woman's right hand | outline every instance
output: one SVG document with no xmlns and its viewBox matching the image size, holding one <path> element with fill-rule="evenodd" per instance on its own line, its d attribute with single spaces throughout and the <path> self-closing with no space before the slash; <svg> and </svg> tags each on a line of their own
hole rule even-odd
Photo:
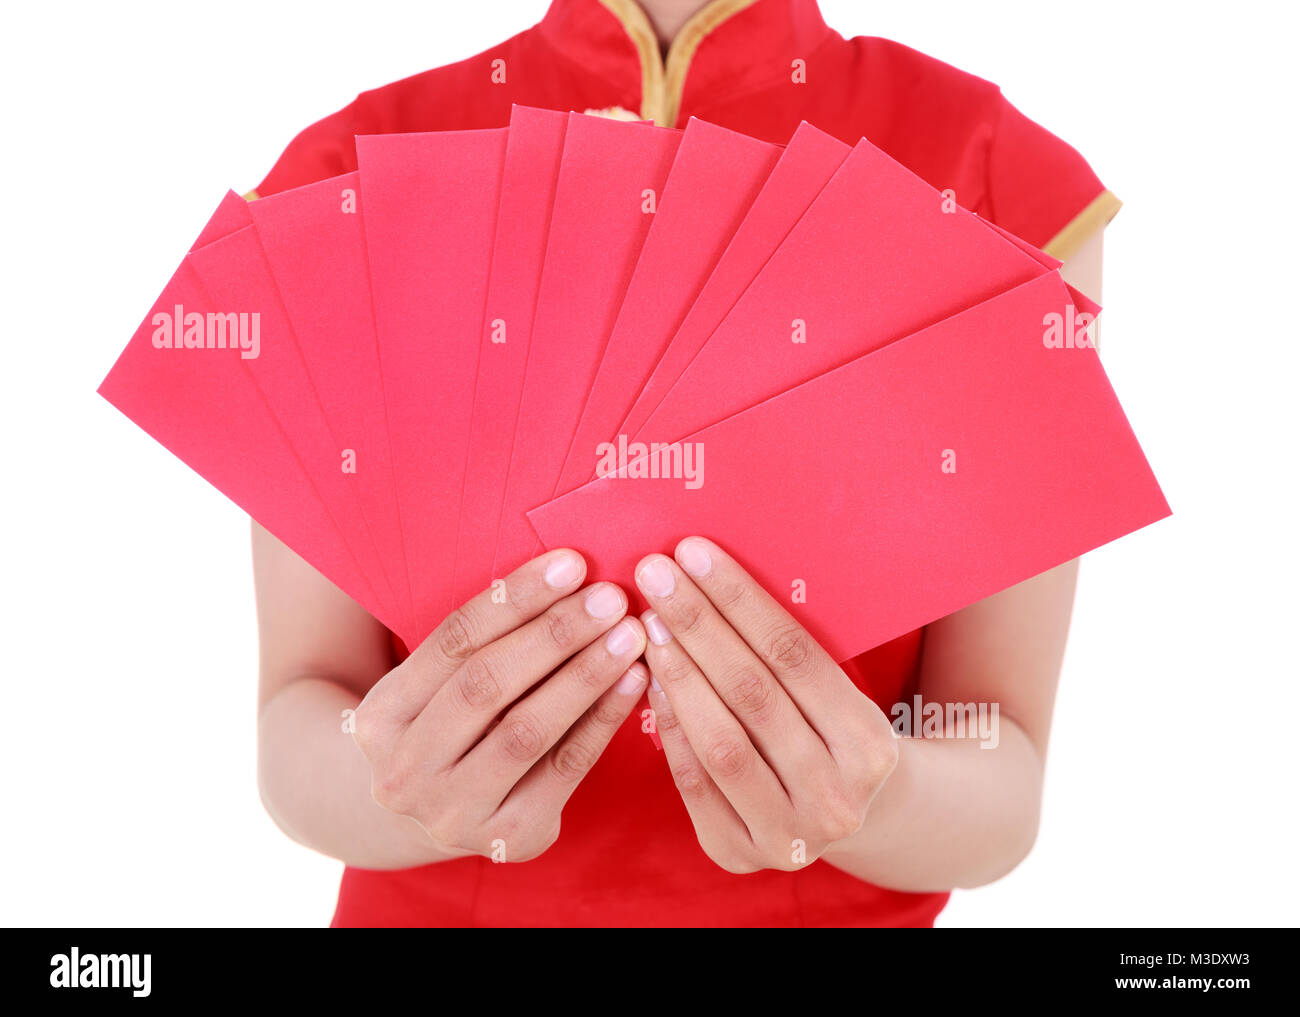
<svg viewBox="0 0 1300 1017">
<path fill-rule="evenodd" d="M 509 862 L 537 857 L 557 839 L 562 807 L 636 704 L 649 678 L 643 664 L 635 663 L 645 647 L 645 631 L 636 619 L 625 617 L 629 601 L 622 590 L 607 582 L 579 590 L 587 569 L 582 556 L 568 549 L 552 551 L 532 561 L 449 615 L 404 662 L 378 681 L 355 710 L 353 736 L 372 767 L 371 793 L 377 803 L 420 824 L 438 850 L 450 856 L 480 854 Z"/>
</svg>

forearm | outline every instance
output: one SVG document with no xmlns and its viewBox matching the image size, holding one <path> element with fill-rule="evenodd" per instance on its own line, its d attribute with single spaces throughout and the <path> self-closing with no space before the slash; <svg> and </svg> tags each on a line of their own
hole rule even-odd
<svg viewBox="0 0 1300 1017">
<path fill-rule="evenodd" d="M 982 748 L 979 740 L 971 738 L 901 738 L 898 765 L 872 803 L 860 832 L 831 846 L 822 860 L 863 880 L 895 890 L 928 892 L 980 886 L 1007 874 L 1027 855 L 1037 835 L 1043 764 L 1023 728 L 1003 716 L 996 748 Z"/>
<path fill-rule="evenodd" d="M 444 860 L 450 856 L 438 851 L 416 822 L 382 808 L 371 798 L 369 766 L 350 736 L 343 731 L 343 711 L 357 707 L 357 695 L 323 678 L 303 677 L 288 683 L 262 706 L 259 717 L 259 785 L 265 808 L 280 828 L 297 842 L 353 866 L 376 869 L 406 868 Z"/>
</svg>

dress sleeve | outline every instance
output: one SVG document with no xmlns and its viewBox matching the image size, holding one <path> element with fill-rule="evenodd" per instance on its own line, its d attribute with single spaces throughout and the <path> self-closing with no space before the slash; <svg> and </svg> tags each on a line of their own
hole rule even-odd
<svg viewBox="0 0 1300 1017">
<path fill-rule="evenodd" d="M 1119 210 L 1122 202 L 1104 186 L 1083 157 L 1073 148 L 1024 115 L 1000 94 L 987 167 L 988 218 L 1062 261 L 1068 260 L 1094 232 L 1103 229 Z"/>
<path fill-rule="evenodd" d="M 366 97 L 364 93 L 347 106 L 307 127 L 291 141 L 262 182 L 244 197 L 251 200 L 356 170 L 355 135 L 373 132 L 375 128 L 365 113 Z"/>
</svg>

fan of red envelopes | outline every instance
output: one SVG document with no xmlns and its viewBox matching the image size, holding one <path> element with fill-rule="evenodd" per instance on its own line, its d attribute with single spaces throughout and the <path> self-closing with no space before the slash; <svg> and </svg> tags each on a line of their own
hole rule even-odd
<svg viewBox="0 0 1300 1017">
<path fill-rule="evenodd" d="M 414 647 L 450 609 L 547 547 L 573 546 L 587 555 L 592 576 L 629 584 L 636 560 L 696 532 L 719 540 L 840 659 L 845 659 L 1168 515 L 1169 510 L 1089 341 L 1086 326 L 1098 308 L 1061 281 L 1058 262 L 963 209 L 864 140 L 852 148 L 805 124 L 782 148 L 693 119 L 683 131 L 516 106 L 507 129 L 357 137 L 358 171 L 248 203 L 228 194 L 99 389 L 111 402 Z"/>
</svg>

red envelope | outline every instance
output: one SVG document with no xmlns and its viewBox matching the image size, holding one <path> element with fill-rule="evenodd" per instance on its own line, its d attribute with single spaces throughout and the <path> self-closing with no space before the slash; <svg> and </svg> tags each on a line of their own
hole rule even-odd
<svg viewBox="0 0 1300 1017">
<path fill-rule="evenodd" d="M 334 466 L 351 486 L 379 553 L 387 586 L 394 591 L 398 611 L 408 620 L 411 615 L 411 597 L 396 498 L 362 224 L 358 173 L 352 173 L 262 198 L 248 206 L 269 265 L 304 357 L 304 362 L 332 433 L 343 451 Z"/>
<path fill-rule="evenodd" d="M 674 383 L 848 156 L 850 147 L 806 123 L 800 124 L 723 255 L 619 427 L 605 436 L 610 439 L 617 433 L 636 435 Z"/>
<path fill-rule="evenodd" d="M 839 660 L 845 660 L 1166 516 L 1170 511 L 1092 349 L 1047 348 L 1046 316 L 1065 311 L 1070 297 L 1054 272 L 1033 280 L 690 436 L 704 451 L 702 485 L 690 490 L 683 479 L 602 478 L 528 514 L 546 546 L 573 546 L 588 556 L 595 577 L 628 582 L 637 561 L 652 550 L 670 552 L 678 540 L 693 533 L 716 537 Z"/>
<path fill-rule="evenodd" d="M 694 432 L 891 341 L 932 324 L 1050 271 L 1044 264 L 987 227 L 977 216 L 945 202 L 939 192 L 863 139 L 638 432 L 639 439 L 672 440 Z"/>
<path fill-rule="evenodd" d="M 684 131 L 658 207 L 597 372 L 556 490 L 569 491 L 592 478 L 597 446 L 614 436 L 636 397 L 781 155 L 781 148 L 692 118 Z"/>
<path fill-rule="evenodd" d="M 532 328 L 568 118 L 566 113 L 515 106 L 512 111 L 484 316 L 457 549 L 453 601 L 458 604 L 489 585 Z"/>
<path fill-rule="evenodd" d="M 202 230 L 191 251 L 229 235 L 253 223 L 248 203 L 232 191 L 228 191 L 212 216 Z"/>
<path fill-rule="evenodd" d="M 422 638 L 454 606 L 451 597 L 459 520 L 487 284 L 508 128 L 486 130 L 358 137 L 356 142 L 364 206 L 364 226 L 400 519 L 413 600 L 414 628 Z"/>
<path fill-rule="evenodd" d="M 209 348 L 156 348 L 152 339 L 161 326 L 158 315 L 175 316 L 178 306 L 182 315 L 219 310 L 199 282 L 191 261 L 182 263 L 98 389 L 100 394 L 322 573 L 341 585 L 368 611 L 383 620 L 387 616 L 315 487 L 248 371 L 238 350 Z M 195 244 L 207 246 L 251 223 L 245 201 L 229 192 Z M 278 338 L 263 334 L 265 343 Z"/>
<path fill-rule="evenodd" d="M 213 362 L 214 369 L 228 369 L 235 359 L 249 373 L 294 449 L 381 604 L 382 618 L 406 632 L 405 618 L 390 587 L 369 526 L 362 513 L 354 487 L 340 468 L 342 443 L 330 429 L 278 291 L 263 254 L 255 227 L 248 227 L 189 253 L 187 259 L 211 301 L 207 310 L 260 314 L 260 340 L 255 356 L 241 356 Z M 249 478 L 261 483 L 274 484 L 274 478 Z"/>
<path fill-rule="evenodd" d="M 663 189 L 680 137 L 679 131 L 571 113 L 568 124 L 520 404 L 493 573 L 500 576 L 541 551 L 523 513 L 552 497 L 580 414 Z"/>
</svg>

